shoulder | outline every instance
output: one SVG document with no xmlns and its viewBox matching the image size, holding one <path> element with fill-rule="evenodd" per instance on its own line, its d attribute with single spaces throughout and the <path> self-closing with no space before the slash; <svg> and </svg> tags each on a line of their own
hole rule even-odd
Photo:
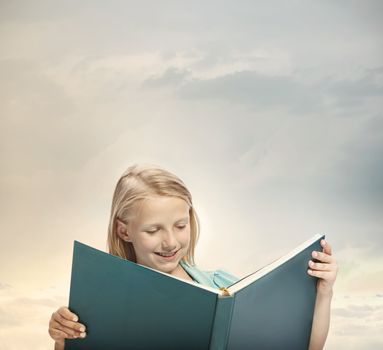
<svg viewBox="0 0 383 350">
<path fill-rule="evenodd" d="M 216 285 L 220 287 L 227 287 L 236 282 L 240 279 L 232 275 L 224 270 L 220 269 L 219 269 L 212 272 L 213 274 L 213 280 Z"/>
<path fill-rule="evenodd" d="M 180 263 L 187 273 L 197 282 L 210 287 L 217 288 L 227 287 L 234 283 L 238 281 L 239 279 L 222 269 L 211 271 L 204 271 L 200 269 L 195 265 L 191 265 L 184 261 Z"/>
</svg>

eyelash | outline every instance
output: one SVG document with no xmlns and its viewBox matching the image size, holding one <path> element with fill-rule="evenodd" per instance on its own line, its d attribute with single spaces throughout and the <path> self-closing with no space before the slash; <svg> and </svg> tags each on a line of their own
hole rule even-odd
<svg viewBox="0 0 383 350">
<path fill-rule="evenodd" d="M 148 231 L 144 231 L 150 234 L 153 234 L 157 232 L 158 230 L 157 228 L 156 230 Z M 181 230 L 187 227 L 185 226 L 187 225 L 182 225 L 184 226 L 178 226 L 176 227 Z"/>
<path fill-rule="evenodd" d="M 145 231 L 146 233 L 153 234 L 159 230 L 155 230 L 153 231 Z"/>
</svg>

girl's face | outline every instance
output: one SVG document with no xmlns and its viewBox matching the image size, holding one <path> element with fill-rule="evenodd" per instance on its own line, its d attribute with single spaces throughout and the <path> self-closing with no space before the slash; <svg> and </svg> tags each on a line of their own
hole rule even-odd
<svg viewBox="0 0 383 350">
<path fill-rule="evenodd" d="M 163 272 L 175 275 L 178 274 L 180 267 L 179 262 L 186 254 L 189 247 L 190 239 L 190 229 L 189 206 L 185 201 L 177 197 L 163 196 L 154 196 L 149 199 L 141 203 L 136 217 L 131 221 L 127 227 L 126 240 L 132 242 L 136 255 L 137 263 L 150 267 Z"/>
</svg>

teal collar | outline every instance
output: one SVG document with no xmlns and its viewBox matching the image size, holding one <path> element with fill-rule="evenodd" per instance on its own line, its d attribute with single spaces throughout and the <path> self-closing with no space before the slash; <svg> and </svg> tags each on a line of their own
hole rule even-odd
<svg viewBox="0 0 383 350">
<path fill-rule="evenodd" d="M 217 287 L 213 282 L 211 278 L 208 273 L 200 270 L 195 266 L 189 265 L 186 261 L 182 260 L 179 262 L 187 274 L 195 281 L 206 286 L 217 288 Z"/>
</svg>

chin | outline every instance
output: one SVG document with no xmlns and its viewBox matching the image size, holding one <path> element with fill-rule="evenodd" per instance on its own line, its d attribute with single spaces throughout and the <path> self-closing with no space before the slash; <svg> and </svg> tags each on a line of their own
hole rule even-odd
<svg viewBox="0 0 383 350">
<path fill-rule="evenodd" d="M 176 269 L 179 264 L 179 260 L 173 262 L 161 265 L 162 264 L 156 264 L 156 266 L 154 268 L 159 271 L 170 274 Z"/>
<path fill-rule="evenodd" d="M 161 267 L 163 268 L 159 267 L 151 267 L 155 270 L 162 273 L 171 274 L 172 272 L 173 270 L 174 272 L 174 268 L 167 268 Z"/>
</svg>

